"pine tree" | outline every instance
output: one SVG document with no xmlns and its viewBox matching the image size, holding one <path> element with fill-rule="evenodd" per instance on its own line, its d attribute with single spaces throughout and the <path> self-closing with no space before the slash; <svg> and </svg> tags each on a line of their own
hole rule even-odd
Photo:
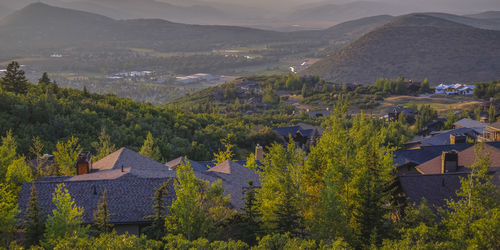
<svg viewBox="0 0 500 250">
<path fill-rule="evenodd" d="M 38 84 L 41 85 L 45 86 L 51 83 L 52 82 L 47 73 L 48 72 L 44 72 L 41 78 L 39 79 Z"/>
<path fill-rule="evenodd" d="M 110 213 L 108 207 L 106 195 L 106 190 L 104 190 L 101 200 L 101 202 L 98 206 L 96 212 L 95 210 L 93 216 L 95 231 L 99 234 L 103 234 L 111 232 L 113 227 L 110 225 L 109 220 L 112 215 Z"/>
<path fill-rule="evenodd" d="M 26 234 L 26 242 L 28 247 L 34 245 L 38 245 L 41 240 L 43 236 L 43 233 L 45 229 L 45 220 L 43 215 L 40 210 L 36 189 L 34 185 L 32 185 L 31 192 L 31 196 L 29 201 L 27 205 L 27 209 Z"/>
<path fill-rule="evenodd" d="M 20 212 L 17 208 L 17 201 L 16 194 L 13 192 L 11 187 L 7 184 L 0 182 L 0 248 L 3 247 L 7 248 L 10 241 L 13 235 L 15 228 L 16 220 L 15 216 Z"/>
<path fill-rule="evenodd" d="M 25 73 L 24 71 L 20 69 L 20 66 L 18 62 L 14 61 L 8 65 L 6 70 L 5 75 L 3 78 L 3 85 L 1 86 L 4 90 L 13 92 L 17 93 L 26 94 L 29 86 L 27 79 L 25 77 Z"/>
<path fill-rule="evenodd" d="M 111 138 L 107 133 L 105 128 L 101 128 L 101 133 L 98 139 L 98 142 L 93 142 L 92 145 L 95 149 L 97 153 L 95 161 L 97 161 L 107 156 L 115 151 L 116 151 L 116 146 L 111 142 Z"/>
<path fill-rule="evenodd" d="M 169 191 L 169 187 L 172 186 L 173 179 L 169 179 L 168 181 L 164 183 L 156 190 L 153 198 L 154 202 L 153 208 L 156 213 L 152 216 L 147 216 L 146 219 L 152 219 L 153 221 L 151 225 L 145 228 L 144 227 L 144 232 L 149 238 L 157 240 L 161 240 L 165 236 L 166 232 L 165 223 L 165 216 L 163 216 L 163 212 L 166 208 L 164 204 L 164 197 L 168 195 Z"/>
<path fill-rule="evenodd" d="M 33 167 L 33 175 L 36 180 L 38 177 L 43 175 L 43 167 L 45 164 L 47 160 L 43 157 L 43 152 L 44 146 L 39 136 L 32 138 L 33 143 L 31 147 L 30 146 L 30 151 L 36 159 L 37 160 L 30 165 Z"/>
<path fill-rule="evenodd" d="M 148 133 L 145 140 L 143 145 L 140 150 L 139 153 L 140 154 L 154 160 L 159 161 L 161 160 L 161 154 L 159 149 L 156 145 L 153 137 L 150 131 Z"/>
<path fill-rule="evenodd" d="M 239 225 L 240 229 L 240 233 L 239 238 L 241 239 L 250 245 L 255 245 L 257 242 L 257 238 L 261 233 L 260 226 L 261 228 L 261 214 L 258 208 L 257 204 L 257 200 L 255 196 L 256 191 L 252 181 L 249 181 L 248 188 L 245 192 L 245 196 L 244 198 L 245 202 L 240 215 L 240 221 Z"/>
</svg>

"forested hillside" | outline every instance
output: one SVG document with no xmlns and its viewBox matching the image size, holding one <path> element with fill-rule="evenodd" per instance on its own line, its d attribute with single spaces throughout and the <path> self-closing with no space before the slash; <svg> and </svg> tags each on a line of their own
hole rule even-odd
<svg viewBox="0 0 500 250">
<path fill-rule="evenodd" d="M 158 160 L 166 160 L 185 155 L 198 160 L 207 160 L 212 158 L 212 154 L 221 148 L 220 140 L 227 137 L 228 133 L 233 135 L 232 141 L 236 146 L 237 157 L 244 159 L 257 143 L 267 145 L 277 139 L 269 127 L 290 124 L 294 122 L 312 120 L 307 117 L 293 117 L 289 115 L 245 116 L 238 114 L 225 115 L 212 112 L 196 114 L 184 109 L 156 107 L 147 103 L 141 103 L 111 95 L 92 94 L 88 92 L 58 87 L 55 83 L 44 77 L 37 86 L 25 81 L 22 71 L 17 68 L 14 73 L 0 79 L 0 134 L 4 135 L 11 130 L 18 143 L 19 153 L 28 154 L 33 138 L 38 137 L 45 146 L 44 153 L 52 153 L 56 148 L 57 141 L 65 141 L 74 136 L 84 150 L 96 152 L 92 143 L 97 141 L 103 128 L 110 136 L 113 144 L 139 150 L 149 131 L 154 136 L 155 142 L 162 154 Z M 15 63 L 11 69 L 15 69 Z"/>
</svg>

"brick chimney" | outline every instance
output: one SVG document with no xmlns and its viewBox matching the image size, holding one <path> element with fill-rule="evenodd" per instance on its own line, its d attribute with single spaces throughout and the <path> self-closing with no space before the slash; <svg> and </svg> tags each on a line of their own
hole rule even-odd
<svg viewBox="0 0 500 250">
<path fill-rule="evenodd" d="M 458 152 L 453 150 L 454 151 L 442 152 L 441 160 L 442 159 L 441 169 L 441 173 L 447 173 L 456 172 L 458 169 Z"/>
<path fill-rule="evenodd" d="M 258 144 L 257 145 L 255 149 L 255 157 L 257 161 L 263 161 L 264 159 L 264 154 L 263 147 Z"/>
<path fill-rule="evenodd" d="M 83 152 L 79 154 L 77 161 L 76 167 L 77 171 L 77 175 L 89 174 L 92 169 L 92 156 L 90 152 Z"/>
</svg>

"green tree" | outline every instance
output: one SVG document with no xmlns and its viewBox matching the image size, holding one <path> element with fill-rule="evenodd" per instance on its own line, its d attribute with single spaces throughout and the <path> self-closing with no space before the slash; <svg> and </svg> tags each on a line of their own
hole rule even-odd
<svg viewBox="0 0 500 250">
<path fill-rule="evenodd" d="M 101 201 L 100 205 L 99 203 L 96 211 L 95 209 L 93 216 L 94 224 L 95 231 L 99 234 L 103 234 L 110 233 L 113 229 L 112 225 L 109 223 L 110 217 L 113 215 L 109 212 L 106 195 L 106 190 L 104 190 L 101 200 Z"/>
<path fill-rule="evenodd" d="M 16 220 L 15 217 L 19 211 L 17 208 L 17 195 L 14 193 L 9 185 L 0 182 L 0 246 L 7 247 L 9 243 L 12 238 L 15 227 Z"/>
<path fill-rule="evenodd" d="M 494 123 L 496 120 L 496 113 L 495 106 L 492 102 L 489 107 L 489 113 L 488 111 L 489 117 L 489 123 Z"/>
<path fill-rule="evenodd" d="M 21 185 L 25 182 L 29 182 L 33 181 L 32 172 L 31 168 L 26 164 L 26 161 L 24 157 L 21 157 L 21 158 L 14 160 L 8 168 L 6 176 L 6 181 L 11 184 L 13 188 L 17 191 L 19 191 L 21 187 Z"/>
<path fill-rule="evenodd" d="M 38 245 L 42 239 L 45 228 L 45 218 L 40 209 L 37 195 L 35 186 L 32 184 L 31 191 L 31 195 L 27 205 L 26 225 L 25 229 L 26 231 L 26 244 L 29 248 L 29 246 Z"/>
<path fill-rule="evenodd" d="M 47 161 L 43 156 L 43 152 L 44 146 L 39 136 L 37 136 L 32 138 L 32 145 L 30 148 L 30 152 L 36 159 L 36 161 L 32 163 L 32 166 L 34 179 L 36 179 L 40 176 L 42 176 L 44 172 L 43 167 L 46 163 Z"/>
<path fill-rule="evenodd" d="M 428 78 L 425 78 L 421 84 L 419 89 L 419 93 L 422 94 L 429 93 L 431 91 Z"/>
<path fill-rule="evenodd" d="M 176 198 L 172 203 L 169 210 L 170 214 L 166 216 L 165 225 L 167 229 L 167 233 L 185 235 L 188 240 L 193 240 L 202 237 L 213 237 L 218 234 L 221 226 L 234 215 L 234 211 L 227 207 L 230 201 L 230 197 L 223 197 L 224 191 L 221 180 L 216 181 L 210 185 L 207 181 L 199 180 L 195 176 L 189 162 L 186 164 L 181 164 L 177 170 L 177 179 L 174 183 Z"/>
<path fill-rule="evenodd" d="M 17 93 L 26 94 L 29 86 L 29 84 L 26 78 L 25 77 L 25 73 L 24 71 L 20 69 L 20 66 L 18 62 L 14 61 L 8 65 L 6 69 L 5 76 L 3 77 L 2 86 L 1 86 L 4 90 Z"/>
<path fill-rule="evenodd" d="M 301 150 L 297 149 L 294 141 L 291 137 L 286 148 L 279 144 L 275 143 L 269 148 L 269 152 L 265 155 L 262 168 L 263 171 L 259 172 L 261 179 L 261 189 L 258 190 L 256 195 L 259 205 L 259 209 L 262 214 L 262 219 L 264 230 L 271 232 L 291 232 L 297 235 L 301 229 L 300 222 L 300 214 L 299 214 L 302 195 L 301 185 L 304 154 Z M 285 217 L 290 216 L 290 221 Z M 293 226 L 287 228 L 286 225 Z"/>
<path fill-rule="evenodd" d="M 45 86 L 51 83 L 52 82 L 47 73 L 48 72 L 44 72 L 42 75 L 42 77 L 38 80 L 38 84 L 45 85 Z"/>
<path fill-rule="evenodd" d="M 46 230 L 44 234 L 44 240 L 42 244 L 45 248 L 52 248 L 62 239 L 74 236 L 79 237 L 83 237 L 87 231 L 87 227 L 82 227 L 83 217 L 83 208 L 76 206 L 75 202 L 70 195 L 64 184 L 58 184 L 52 197 L 52 200 L 56 208 L 52 211 L 52 215 L 47 218 L 45 226 Z"/>
<path fill-rule="evenodd" d="M 142 147 L 141 148 L 139 152 L 139 154 L 140 154 L 149 158 L 160 162 L 162 157 L 158 146 L 156 145 L 155 140 L 152 135 L 150 131 L 148 133 Z"/>
<path fill-rule="evenodd" d="M 234 156 L 234 154 L 232 151 L 234 144 L 231 143 L 231 140 L 233 136 L 232 134 L 228 134 L 226 137 L 226 138 L 221 139 L 221 144 L 224 146 L 225 150 L 223 151 L 219 151 L 218 153 L 214 153 L 214 159 L 217 165 L 227 160 L 231 160 Z"/>
<path fill-rule="evenodd" d="M 78 156 L 82 151 L 81 147 L 78 143 L 78 138 L 72 136 L 67 142 L 58 142 L 56 146 L 57 151 L 53 152 L 55 164 L 57 165 L 57 170 L 54 174 L 66 176 L 76 175 L 76 164 Z"/>
<path fill-rule="evenodd" d="M 256 193 L 256 189 L 254 186 L 252 181 L 249 181 L 247 190 L 245 190 L 244 205 L 240 214 L 239 219 L 237 222 L 239 230 L 238 238 L 242 240 L 250 245 L 255 245 L 257 239 L 261 234 L 261 214 L 258 208 L 257 204 Z"/>
<path fill-rule="evenodd" d="M 5 181 L 8 168 L 17 157 L 16 148 L 17 148 L 17 144 L 13 136 L 12 137 L 12 132 L 10 129 L 6 134 L 6 136 L 1 138 L 2 144 L 0 147 L 0 182 L 4 182 Z"/>
<path fill-rule="evenodd" d="M 301 94 L 303 98 L 307 97 L 308 95 L 307 89 L 307 85 L 304 83 L 302 87 Z"/>
<path fill-rule="evenodd" d="M 156 213 L 152 216 L 147 216 L 146 219 L 152 219 L 152 224 L 144 229 L 144 233 L 151 239 L 160 240 L 164 237 L 166 232 L 165 221 L 165 216 L 162 214 L 165 209 L 164 200 L 164 196 L 168 196 L 169 192 L 168 188 L 172 185 L 174 179 L 170 179 L 164 183 L 157 189 L 156 188 L 155 194 L 153 198 L 154 202 L 153 208 Z"/>
<path fill-rule="evenodd" d="M 97 161 L 103 158 L 116 151 L 116 145 L 112 144 L 110 136 L 107 133 L 105 128 L 101 128 L 101 133 L 98 139 L 98 142 L 93 142 L 92 145 L 95 149 L 97 153 L 95 157 L 95 161 Z"/>
<path fill-rule="evenodd" d="M 470 172 L 467 178 L 461 179 L 461 187 L 457 194 L 459 199 L 455 200 L 451 199 L 447 201 L 447 206 L 450 212 L 445 212 L 443 222 L 448 230 L 448 236 L 452 243 L 454 248 L 489 249 L 500 249 L 500 243 L 497 236 L 500 235 L 500 192 L 492 181 L 492 175 L 488 172 L 491 165 L 489 158 L 489 153 L 484 150 L 484 143 L 476 144 L 474 149 L 476 161 L 470 166 Z"/>
</svg>

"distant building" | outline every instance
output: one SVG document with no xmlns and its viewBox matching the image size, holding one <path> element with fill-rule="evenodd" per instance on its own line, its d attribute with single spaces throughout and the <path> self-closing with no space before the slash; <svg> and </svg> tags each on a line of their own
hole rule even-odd
<svg viewBox="0 0 500 250">
<path fill-rule="evenodd" d="M 435 94 L 442 95 L 472 95 L 475 87 L 474 85 L 456 84 L 447 85 L 443 84 L 439 84 L 439 85 L 435 87 Z"/>
</svg>

